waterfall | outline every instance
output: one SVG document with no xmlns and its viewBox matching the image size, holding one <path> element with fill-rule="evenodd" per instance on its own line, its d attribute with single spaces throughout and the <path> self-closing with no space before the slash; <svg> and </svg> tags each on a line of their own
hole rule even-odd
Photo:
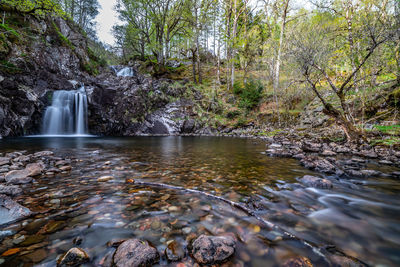
<svg viewBox="0 0 400 267">
<path fill-rule="evenodd" d="M 43 133 L 46 135 L 83 135 L 87 134 L 87 98 L 84 86 L 79 89 L 71 91 L 60 90 L 53 93 L 52 104 L 46 109 L 43 120 Z"/>
<path fill-rule="evenodd" d="M 117 76 L 122 77 L 132 77 L 134 76 L 134 72 L 132 68 L 128 67 L 124 67 L 126 68 L 122 68 L 121 70 L 117 72 Z"/>
</svg>

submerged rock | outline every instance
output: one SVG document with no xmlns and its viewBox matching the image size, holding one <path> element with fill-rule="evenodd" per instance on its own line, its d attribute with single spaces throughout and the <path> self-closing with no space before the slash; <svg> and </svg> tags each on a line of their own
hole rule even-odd
<svg viewBox="0 0 400 267">
<path fill-rule="evenodd" d="M 85 263 L 90 261 L 90 258 L 87 253 L 83 250 L 79 248 L 71 248 L 68 252 L 63 255 L 58 259 L 57 264 L 58 267 L 63 267 L 78 266 Z"/>
<path fill-rule="evenodd" d="M 3 224 L 18 220 L 30 215 L 31 215 L 31 211 L 27 208 L 22 206 L 16 202 L 14 201 L 9 197 L 5 195 L 0 195 L 0 224 Z"/>
<path fill-rule="evenodd" d="M 323 189 L 328 189 L 333 187 L 332 182 L 327 179 L 317 177 L 308 175 L 307 175 L 300 179 L 300 182 L 306 186 L 318 188 Z"/>
<path fill-rule="evenodd" d="M 313 267 L 313 265 L 308 258 L 302 257 L 298 257 L 296 258 L 291 258 L 285 261 L 282 266 L 285 267 Z"/>
<path fill-rule="evenodd" d="M 193 242 L 192 247 L 192 254 L 196 261 L 202 264 L 211 264 L 223 262 L 233 255 L 235 251 L 236 245 L 236 241 L 233 237 L 229 236 L 210 236 L 202 235 Z"/>
<path fill-rule="evenodd" d="M 178 261 L 185 257 L 185 252 L 181 244 L 176 241 L 172 241 L 174 242 L 169 243 L 166 249 L 165 250 L 165 254 L 166 256 L 169 261 Z"/>
<path fill-rule="evenodd" d="M 118 267 L 122 267 L 129 266 L 133 267 L 146 266 L 156 263 L 159 259 L 159 254 L 156 248 L 150 246 L 148 242 L 137 239 L 129 239 L 121 244 L 116 251 L 114 255 L 114 265 Z"/>
<path fill-rule="evenodd" d="M 16 196 L 22 194 L 22 189 L 19 187 L 15 185 L 8 185 L 10 186 L 4 185 L 0 185 L 0 194 L 5 194 L 11 196 Z"/>
</svg>

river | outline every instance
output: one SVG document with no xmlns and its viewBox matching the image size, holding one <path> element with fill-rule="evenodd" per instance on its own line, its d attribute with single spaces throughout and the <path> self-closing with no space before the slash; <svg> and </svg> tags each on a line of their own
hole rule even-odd
<svg viewBox="0 0 400 267">
<path fill-rule="evenodd" d="M 328 266 L 347 255 L 347 259 L 353 258 L 374 266 L 397 266 L 400 261 L 400 181 L 392 178 L 373 178 L 341 179 L 329 176 L 334 188 L 325 190 L 304 187 L 296 180 L 306 175 L 320 175 L 302 168 L 297 160 L 269 157 L 264 154 L 265 145 L 261 140 L 217 137 L 137 137 L 111 138 L 105 137 L 59 138 L 33 137 L 0 140 L 0 152 L 23 150 L 30 152 L 50 150 L 57 155 L 73 158 L 71 173 L 39 177 L 35 183 L 24 186 L 24 195 L 17 198 L 24 206 L 38 213 L 34 216 L 14 224 L 2 227 L 1 231 L 12 231 L 14 235 L 12 241 L 6 239 L 2 241 L 13 242 L 15 248 L 30 248 L 27 253 L 17 253 L 12 257 L 1 257 L 4 266 L 54 266 L 58 256 L 77 244 L 91 255 L 91 262 L 84 266 L 100 266 L 110 260 L 115 249 L 106 244 L 113 240 L 136 237 L 148 240 L 162 253 L 168 243 L 174 240 L 187 247 L 192 236 L 202 234 L 217 235 L 232 232 L 239 240 L 235 255 L 229 262 L 230 266 L 279 266 L 300 260 L 314 266 Z M 179 187 L 199 190 L 239 204 L 255 211 L 255 217 L 245 211 L 218 199 L 194 192 L 179 190 Z M 134 184 L 133 180 L 171 185 L 177 188 L 165 188 L 154 186 L 141 186 Z M 189 267 L 195 263 L 186 250 L 186 257 L 181 261 Z M 176 266 L 161 256 L 160 265 Z M 103 176 L 113 176 L 112 180 L 98 181 Z M 272 229 L 265 222 L 275 225 Z M 14 241 L 20 239 L 25 241 L 19 243 Z"/>
</svg>

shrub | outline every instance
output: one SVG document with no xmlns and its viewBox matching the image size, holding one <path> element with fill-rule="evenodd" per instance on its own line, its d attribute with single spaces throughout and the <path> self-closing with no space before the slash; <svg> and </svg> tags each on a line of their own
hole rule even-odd
<svg viewBox="0 0 400 267">
<path fill-rule="evenodd" d="M 240 83 L 235 83 L 233 87 L 234 93 L 240 97 L 239 107 L 244 108 L 248 110 L 250 110 L 256 107 L 259 103 L 260 99 L 261 99 L 264 88 L 260 81 L 256 81 L 252 79 L 250 79 L 247 83 L 243 85 Z"/>
</svg>

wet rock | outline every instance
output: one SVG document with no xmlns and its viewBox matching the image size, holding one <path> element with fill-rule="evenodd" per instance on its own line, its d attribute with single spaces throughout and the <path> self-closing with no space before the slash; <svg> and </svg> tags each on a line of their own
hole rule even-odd
<svg viewBox="0 0 400 267">
<path fill-rule="evenodd" d="M 28 176 L 37 176 L 41 174 L 45 168 L 44 167 L 43 163 L 30 163 L 32 164 L 27 164 L 26 169 L 29 173 Z"/>
<path fill-rule="evenodd" d="M 360 158 L 356 157 L 352 157 L 354 158 L 351 158 L 351 161 L 355 163 L 365 163 L 366 161 L 367 160 Z"/>
<path fill-rule="evenodd" d="M 378 176 L 381 175 L 381 172 L 374 170 L 362 170 L 360 171 L 364 177 Z"/>
<path fill-rule="evenodd" d="M 181 244 L 176 241 L 172 241 L 172 242 L 168 244 L 167 248 L 165 250 L 165 254 L 168 260 L 171 261 L 178 261 L 184 258 L 185 254 L 185 252 Z"/>
<path fill-rule="evenodd" d="M 46 219 L 41 218 L 36 220 L 35 220 L 31 222 L 25 226 L 24 230 L 28 232 L 28 234 L 34 234 L 38 232 L 40 228 L 46 224 L 47 223 Z"/>
<path fill-rule="evenodd" d="M 96 180 L 99 182 L 106 182 L 115 178 L 112 176 L 103 176 L 101 177 L 100 177 Z"/>
<path fill-rule="evenodd" d="M 46 239 L 46 236 L 42 235 L 34 235 L 27 237 L 21 244 L 21 246 L 29 246 L 35 244 L 37 244 L 41 242 Z"/>
<path fill-rule="evenodd" d="M 282 265 L 282 267 L 313 267 L 313 265 L 308 258 L 302 257 L 298 257 L 296 258 L 291 258 L 285 261 Z"/>
<path fill-rule="evenodd" d="M 335 173 L 337 168 L 331 163 L 327 160 L 323 158 L 310 156 L 311 157 L 306 157 L 299 161 L 305 167 L 309 169 L 314 169 L 317 171 L 327 173 Z"/>
<path fill-rule="evenodd" d="M 28 183 L 32 181 L 32 179 L 33 178 L 29 177 L 30 172 L 28 170 L 24 169 L 25 170 L 13 170 L 9 172 L 5 175 L 6 182 L 12 184 L 23 184 Z"/>
<path fill-rule="evenodd" d="M 210 236 L 202 235 L 193 242 L 192 247 L 192 254 L 198 263 L 203 264 L 211 264 L 223 262 L 233 255 L 235 251 L 236 245 L 236 241 L 233 237 L 229 236 Z"/>
<path fill-rule="evenodd" d="M 16 162 L 27 162 L 31 160 L 31 158 L 32 157 L 23 155 L 21 156 L 20 156 L 14 159 L 13 161 Z"/>
<path fill-rule="evenodd" d="M 49 234 L 56 232 L 66 227 L 66 223 L 62 221 L 51 221 L 43 228 L 44 233 Z"/>
<path fill-rule="evenodd" d="M 63 166 L 59 168 L 61 171 L 69 171 L 73 168 L 71 166 L 67 165 L 65 166 Z"/>
<path fill-rule="evenodd" d="M 0 157 L 0 166 L 6 165 L 10 163 L 10 158 L 6 157 Z"/>
<path fill-rule="evenodd" d="M 350 258 L 344 256 L 338 255 L 331 255 L 330 254 L 329 259 L 333 264 L 333 266 L 337 266 L 354 267 L 363 267 L 367 266 Z"/>
<path fill-rule="evenodd" d="M 391 165 L 394 163 L 392 161 L 386 160 L 380 160 L 379 163 L 385 165 Z"/>
<path fill-rule="evenodd" d="M 400 171 L 394 171 L 396 172 L 392 172 L 391 175 L 391 176 L 395 177 L 400 178 Z"/>
<path fill-rule="evenodd" d="M 348 176 L 358 177 L 362 177 L 364 176 L 362 172 L 357 170 L 349 169 L 345 171 Z"/>
<path fill-rule="evenodd" d="M 78 266 L 82 264 L 86 263 L 90 261 L 90 258 L 87 253 L 83 250 L 79 248 L 73 247 L 75 248 L 72 248 L 58 259 L 57 264 L 58 267 L 63 267 Z"/>
<path fill-rule="evenodd" d="M 117 248 L 119 246 L 124 242 L 127 240 L 125 239 L 113 239 L 107 242 L 107 244 L 108 247 L 113 247 Z"/>
<path fill-rule="evenodd" d="M 159 258 L 159 254 L 156 248 L 150 246 L 148 242 L 136 239 L 129 239 L 121 244 L 116 251 L 114 255 L 114 265 L 118 267 L 133 266 L 131 267 L 147 266 L 158 262 Z"/>
<path fill-rule="evenodd" d="M 47 257 L 47 253 L 45 249 L 41 249 L 34 251 L 35 252 L 23 256 L 23 258 L 28 259 L 28 261 L 35 263 L 38 263 L 42 261 Z"/>
<path fill-rule="evenodd" d="M 367 158 L 378 158 L 378 155 L 374 152 L 376 151 L 371 150 L 369 151 L 362 151 L 358 154 L 360 155 Z"/>
<path fill-rule="evenodd" d="M 16 196 L 22 194 L 22 189 L 19 187 L 15 185 L 0 185 L 0 194 L 4 194 L 10 196 Z"/>
<path fill-rule="evenodd" d="M 30 215 L 31 215 L 31 211 L 29 209 L 22 206 L 16 202 L 14 201 L 9 197 L 5 195 L 0 195 L 0 224 L 3 224 L 18 220 L 19 220 Z"/>
<path fill-rule="evenodd" d="M 82 241 L 83 243 L 83 238 L 80 236 L 78 236 L 73 239 L 73 244 L 78 246 L 81 245 Z"/>
<path fill-rule="evenodd" d="M 321 149 L 321 144 L 313 143 L 303 143 L 302 146 L 302 150 L 306 152 L 319 152 Z"/>
<path fill-rule="evenodd" d="M 52 156 L 54 153 L 51 151 L 42 151 L 34 153 L 34 156 L 37 157 Z"/>
<path fill-rule="evenodd" d="M 336 156 L 337 154 L 337 153 L 330 150 L 324 150 L 321 154 L 321 155 L 326 156 Z"/>
<path fill-rule="evenodd" d="M 317 177 L 308 175 L 307 175 L 300 179 L 300 181 L 301 183 L 307 186 L 312 187 L 323 189 L 328 189 L 333 187 L 332 182 L 327 179 Z"/>
</svg>

